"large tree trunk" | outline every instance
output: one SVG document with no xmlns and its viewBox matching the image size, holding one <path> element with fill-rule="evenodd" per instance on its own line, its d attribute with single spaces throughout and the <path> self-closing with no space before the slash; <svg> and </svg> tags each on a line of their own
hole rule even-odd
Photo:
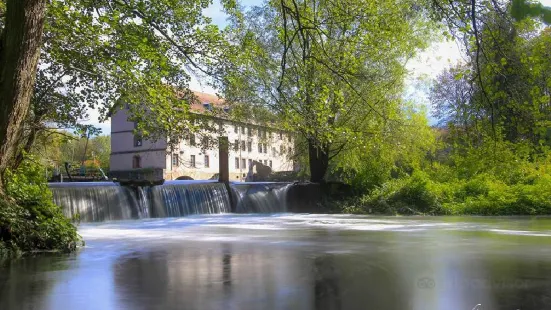
<svg viewBox="0 0 551 310">
<path fill-rule="evenodd" d="M 329 159 L 329 149 L 328 145 L 324 145 L 320 146 L 317 140 L 313 138 L 308 139 L 309 155 L 310 181 L 317 183 L 324 182 L 325 175 L 328 169 Z"/>
<path fill-rule="evenodd" d="M 34 86 L 43 30 L 46 0 L 7 0 L 6 7 L 5 27 L 0 42 L 0 179 L 0 193 L 3 192 L 3 177 L 6 169 L 10 168 L 15 161 L 19 148 L 18 144 L 23 131 L 23 123 L 28 113 Z"/>
</svg>

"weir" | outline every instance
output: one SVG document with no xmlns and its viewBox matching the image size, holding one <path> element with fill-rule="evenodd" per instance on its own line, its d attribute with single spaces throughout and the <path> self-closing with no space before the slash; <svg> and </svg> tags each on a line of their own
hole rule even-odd
<svg viewBox="0 0 551 310">
<path fill-rule="evenodd" d="M 281 183 L 254 183 L 236 183 L 232 184 L 231 189 L 237 199 L 236 208 L 236 213 L 274 213 L 287 212 L 287 192 L 291 184 Z"/>
<path fill-rule="evenodd" d="M 228 213 L 232 211 L 229 194 L 225 184 L 214 181 L 167 181 L 164 185 L 150 186 L 121 186 L 114 182 L 51 183 L 50 187 L 53 193 L 53 201 L 62 208 L 65 215 L 70 218 L 77 219 L 83 222 L 95 222 L 162 217 L 179 217 L 197 214 L 211 214 Z M 237 182 L 229 184 L 232 197 L 236 203 L 235 212 L 242 213 L 276 213 L 287 212 L 287 190 L 292 185 L 285 183 L 241 183 Z"/>
</svg>

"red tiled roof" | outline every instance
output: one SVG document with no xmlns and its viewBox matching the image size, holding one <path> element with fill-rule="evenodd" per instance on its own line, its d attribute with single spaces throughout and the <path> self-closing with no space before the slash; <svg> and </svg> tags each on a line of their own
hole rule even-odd
<svg viewBox="0 0 551 310">
<path fill-rule="evenodd" d="M 216 108 L 221 109 L 225 107 L 224 100 L 213 94 L 209 94 L 201 92 L 196 91 L 192 91 L 193 93 L 196 97 L 197 101 L 192 103 L 190 107 L 191 110 L 197 112 L 202 112 L 206 110 L 206 104 L 210 104 L 213 108 Z"/>
</svg>

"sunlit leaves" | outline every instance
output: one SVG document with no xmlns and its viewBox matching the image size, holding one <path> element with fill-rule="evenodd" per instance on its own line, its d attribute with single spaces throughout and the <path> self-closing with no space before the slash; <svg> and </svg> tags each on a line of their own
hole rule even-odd
<svg viewBox="0 0 551 310">
<path fill-rule="evenodd" d="M 399 126 L 402 115 L 397 112 L 401 107 L 400 95 L 406 71 L 404 67 L 407 60 L 414 55 L 418 48 L 425 46 L 432 29 L 419 11 L 414 10 L 413 2 L 348 0 L 343 2 L 323 1 L 270 1 L 263 6 L 251 9 L 244 23 L 233 23 L 231 35 L 243 47 L 235 59 L 237 70 L 228 72 L 223 83 L 224 95 L 233 102 L 243 102 L 264 107 L 277 114 L 283 127 L 298 132 L 304 139 L 321 146 L 329 146 L 330 157 L 335 156 L 341 152 L 361 148 L 387 129 L 381 129 L 391 123 Z"/>
<path fill-rule="evenodd" d="M 187 89 L 192 75 L 215 77 L 229 47 L 217 26 L 212 25 L 202 12 L 212 1 L 207 0 L 185 1 L 162 0 L 158 1 L 127 0 L 101 1 L 80 0 L 76 1 L 56 0 L 49 2 L 44 42 L 35 97 L 35 105 L 46 112 L 45 119 L 57 122 L 64 126 L 74 126 L 79 119 L 86 118 L 87 109 L 96 108 L 104 119 L 127 103 L 133 113 L 133 120 L 141 122 L 139 128 L 142 134 L 153 139 L 179 134 L 188 129 L 186 120 L 191 118 L 188 105 L 195 99 L 191 95 L 181 96 Z M 224 4 L 225 10 L 235 10 L 235 3 L 227 0 Z"/>
</svg>

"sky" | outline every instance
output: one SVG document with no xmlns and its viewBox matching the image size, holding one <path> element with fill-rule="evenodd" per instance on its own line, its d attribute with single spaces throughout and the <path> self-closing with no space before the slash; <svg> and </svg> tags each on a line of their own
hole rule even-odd
<svg viewBox="0 0 551 310">
<path fill-rule="evenodd" d="M 430 47 L 408 62 L 406 68 L 410 71 L 405 81 L 406 87 L 404 95 L 406 99 L 411 100 L 418 104 L 427 106 L 430 111 L 430 106 L 428 98 L 428 91 L 431 83 L 439 73 L 462 60 L 462 54 L 459 46 L 456 42 L 450 41 L 433 42 Z M 219 1 L 215 0 L 204 12 L 205 15 L 211 18 L 213 22 L 222 28 L 227 25 L 226 16 Z M 101 128 L 103 134 L 110 134 L 110 120 L 103 123 L 98 122 L 99 114 L 97 110 L 91 110 L 89 113 L 89 119 L 81 122 L 85 124 L 91 124 Z M 207 93 L 215 93 L 216 90 L 193 77 L 190 84 L 190 89 Z M 242 6 L 252 6 L 262 4 L 261 0 L 256 1 L 252 0 L 240 0 Z M 541 0 L 539 2 L 546 6 L 551 7 L 551 0 Z M 435 122 L 435 119 L 430 119 L 431 124 Z"/>
</svg>

